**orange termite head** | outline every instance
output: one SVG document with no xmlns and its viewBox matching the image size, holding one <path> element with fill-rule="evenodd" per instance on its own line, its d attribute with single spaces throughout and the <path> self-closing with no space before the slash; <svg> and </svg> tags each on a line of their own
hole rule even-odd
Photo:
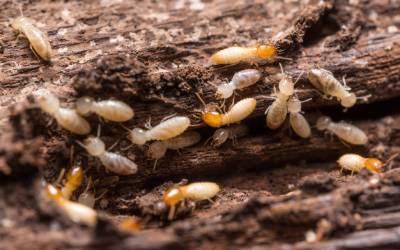
<svg viewBox="0 0 400 250">
<path fill-rule="evenodd" d="M 165 204 L 170 207 L 174 206 L 178 203 L 184 199 L 184 195 L 180 188 L 178 187 L 173 187 L 165 192 L 163 198 Z"/>
<path fill-rule="evenodd" d="M 138 232 L 141 228 L 141 225 L 138 220 L 137 220 L 133 218 L 126 218 L 122 220 L 119 225 L 119 228 L 125 231 L 132 233 Z"/>
<path fill-rule="evenodd" d="M 222 126 L 222 115 L 219 113 L 215 111 L 210 111 L 212 112 L 207 111 L 202 113 L 202 118 L 203 122 L 212 127 L 218 127 Z"/>
<path fill-rule="evenodd" d="M 83 172 L 82 168 L 78 166 L 79 167 L 74 167 L 68 174 L 67 178 L 67 182 L 68 182 L 74 185 L 74 186 L 78 186 L 82 183 L 84 175 Z"/>
<path fill-rule="evenodd" d="M 380 173 L 382 170 L 385 164 L 380 161 L 379 159 L 375 158 L 367 158 L 365 162 L 365 167 L 370 171 L 376 173 Z"/>
<path fill-rule="evenodd" d="M 45 184 L 44 189 L 49 198 L 55 201 L 60 201 L 64 198 L 63 197 L 59 189 L 50 184 Z"/>
<path fill-rule="evenodd" d="M 257 47 L 257 56 L 263 59 L 271 58 L 276 56 L 277 54 L 277 49 L 274 45 L 270 44 L 266 45 L 262 45 Z"/>
</svg>

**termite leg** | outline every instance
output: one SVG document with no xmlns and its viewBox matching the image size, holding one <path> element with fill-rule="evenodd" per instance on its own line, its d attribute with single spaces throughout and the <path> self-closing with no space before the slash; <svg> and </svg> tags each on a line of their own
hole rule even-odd
<svg viewBox="0 0 400 250">
<path fill-rule="evenodd" d="M 109 151 L 115 147 L 116 146 L 117 146 L 120 141 L 120 139 L 117 140 L 117 141 L 108 148 L 107 147 L 107 151 Z"/>
<path fill-rule="evenodd" d="M 40 57 L 34 49 L 30 43 L 30 48 L 37 59 L 39 61 L 41 61 L 41 58 Z"/>
<path fill-rule="evenodd" d="M 65 170 L 66 172 L 65 168 L 62 168 L 57 179 L 56 180 L 54 184 L 56 186 L 60 186 L 61 184 L 61 182 L 65 174 Z"/>
<path fill-rule="evenodd" d="M 170 221 L 174 219 L 175 211 L 176 207 L 175 209 L 175 205 L 172 205 L 170 208 L 168 216 L 168 220 L 170 220 Z"/>
<path fill-rule="evenodd" d="M 145 124 L 144 125 L 145 128 L 149 130 L 152 129 L 151 120 L 151 116 L 149 116 L 149 117 Z"/>
<path fill-rule="evenodd" d="M 174 113 L 172 114 L 167 116 L 161 119 L 163 120 L 159 121 L 162 122 L 166 120 L 176 116 L 177 114 L 178 113 Z"/>
<path fill-rule="evenodd" d="M 153 166 L 153 169 L 152 169 L 154 173 L 156 171 L 156 167 L 157 165 L 158 159 L 156 159 Z"/>
</svg>

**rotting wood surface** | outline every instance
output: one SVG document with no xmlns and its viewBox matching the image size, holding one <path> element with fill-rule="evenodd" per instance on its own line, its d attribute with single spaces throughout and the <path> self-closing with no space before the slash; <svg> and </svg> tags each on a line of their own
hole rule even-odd
<svg viewBox="0 0 400 250">
<path fill-rule="evenodd" d="M 223 248 L 230 246 L 285 249 L 390 249 L 398 247 L 399 241 L 395 236 L 399 229 L 397 206 L 399 172 L 395 169 L 377 178 L 364 173 L 360 176 L 341 176 L 332 162 L 342 152 L 354 151 L 386 158 L 398 151 L 399 137 L 398 112 L 400 53 L 398 25 L 400 4 L 388 1 L 327 1 L 323 3 L 304 3 L 277 1 L 215 1 L 196 5 L 194 1 L 179 6 L 179 2 L 127 2 L 113 1 L 83 2 L 79 1 L 61 2 L 37 1 L 23 5 L 24 15 L 37 20 L 42 29 L 47 31 L 56 54 L 51 66 L 38 62 L 23 39 L 15 40 L 16 36 L 6 22 L 19 15 L 18 8 L 13 1 L 5 1 L 0 12 L 0 21 L 6 25 L 0 32 L 0 83 L 2 94 L 0 101 L 3 133 L 0 138 L 0 166 L 3 171 L 12 173 L 1 187 L 3 213 L 1 246 L 19 248 L 35 246 L 115 249 Z M 153 162 L 144 157 L 145 148 L 122 151 L 127 145 L 124 129 L 116 124 L 102 123 L 102 137 L 109 146 L 120 138 L 120 143 L 113 149 L 134 158 L 139 165 L 139 174 L 133 177 L 110 178 L 100 165 L 75 145 L 75 161 L 91 167 L 85 173 L 94 179 L 96 194 L 108 191 L 102 200 L 109 204 L 102 209 L 114 215 L 104 214 L 95 232 L 72 224 L 59 213 L 49 208 L 40 195 L 39 178 L 43 176 L 53 182 L 62 168 L 70 166 L 70 146 L 80 139 L 60 129 L 46 116 L 26 102 L 8 111 L 11 105 L 25 100 L 28 95 L 42 87 L 50 89 L 70 106 L 77 96 L 90 95 L 97 98 L 114 97 L 133 105 L 136 113 L 133 121 L 124 125 L 129 127 L 142 126 L 151 115 L 153 125 L 167 115 L 175 113 L 190 115 L 202 107 L 193 93 L 200 93 L 206 102 L 214 102 L 215 85 L 227 80 L 238 70 L 254 66 L 263 72 L 263 80 L 254 87 L 239 93 L 236 99 L 249 96 L 269 95 L 280 71 L 277 61 L 260 62 L 256 65 L 240 64 L 228 67 L 213 67 L 209 65 L 209 56 L 217 50 L 236 44 L 248 46 L 264 43 L 283 32 L 276 41 L 283 56 L 293 60 L 280 60 L 287 72 L 294 77 L 314 66 L 327 68 L 339 77 L 345 76 L 347 83 L 358 96 L 373 95 L 359 102 L 365 104 L 342 113 L 335 100 L 325 100 L 312 91 L 304 75 L 298 84 L 301 99 L 314 98 L 303 105 L 307 118 L 313 123 L 321 113 L 352 121 L 368 132 L 369 142 L 366 147 L 349 148 L 336 139 L 331 140 L 315 130 L 311 140 L 301 140 L 284 128 L 278 131 L 266 131 L 264 113 L 270 101 L 260 98 L 256 110 L 245 124 L 251 128 L 251 133 L 234 145 L 230 142 L 218 149 L 200 144 L 181 153 L 170 152 L 158 163 L 156 172 L 152 171 Z M 182 214 L 181 221 L 171 224 L 160 223 L 153 206 L 160 200 L 164 182 L 181 178 L 200 179 L 208 178 L 222 182 L 223 192 L 212 206 L 200 205 L 192 217 Z M 122 232 L 113 224 L 125 215 L 136 215 L 149 222 L 144 231 L 134 236 Z M 199 126 L 204 141 L 212 134 L 212 130 Z M 89 119 L 94 129 L 100 121 L 94 116 Z M 306 185 L 314 190 L 313 196 L 307 196 Z M 303 242 L 306 236 L 319 242 L 315 243 Z M 11 127 L 5 120 L 11 114 Z M 296 166 L 278 169 L 288 163 Z M 246 202 L 252 195 L 263 195 Z M 302 185 L 297 178 L 307 178 Z M 279 196 L 293 190 L 293 195 Z M 303 162 L 321 161 L 315 165 Z M 322 175 L 313 177 L 316 172 Z"/>
</svg>

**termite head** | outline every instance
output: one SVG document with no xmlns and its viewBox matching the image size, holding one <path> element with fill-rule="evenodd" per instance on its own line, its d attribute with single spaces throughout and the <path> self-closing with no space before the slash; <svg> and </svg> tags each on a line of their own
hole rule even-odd
<svg viewBox="0 0 400 250">
<path fill-rule="evenodd" d="M 180 188 L 179 187 L 175 187 L 168 190 L 164 193 L 163 199 L 165 204 L 170 207 L 174 206 L 178 203 L 184 199 L 184 195 Z"/>
<path fill-rule="evenodd" d="M 36 100 L 41 109 L 46 112 L 50 114 L 54 114 L 60 107 L 59 99 L 48 91 L 43 89 L 37 92 L 37 95 Z"/>
<path fill-rule="evenodd" d="M 153 159 L 158 159 L 162 158 L 165 154 L 167 150 L 167 146 L 166 146 L 164 141 L 155 141 L 157 142 L 153 142 L 150 146 L 148 152 L 147 152 L 149 157 Z"/>
<path fill-rule="evenodd" d="M 84 143 L 85 148 L 89 154 L 93 156 L 97 156 L 102 155 L 105 151 L 106 150 L 104 142 L 99 138 L 97 137 L 89 137 L 84 141 L 83 145 Z"/>
<path fill-rule="evenodd" d="M 231 84 L 225 83 L 223 84 L 222 84 L 217 87 L 216 96 L 217 98 L 222 99 L 226 99 L 233 95 L 234 88 L 230 85 Z"/>
<path fill-rule="evenodd" d="M 74 167 L 68 174 L 67 178 L 69 182 L 74 183 L 72 184 L 78 186 L 82 183 L 84 176 L 83 171 L 81 167 Z"/>
<path fill-rule="evenodd" d="M 217 111 L 218 107 L 216 104 L 211 103 L 206 105 L 204 110 L 201 115 L 203 122 L 212 127 L 220 127 L 222 123 L 222 115 Z"/>
<path fill-rule="evenodd" d="M 78 99 L 76 103 L 76 111 L 80 114 L 84 115 L 90 112 L 92 108 L 93 102 L 94 104 L 94 99 L 90 97 L 82 97 Z"/>
<path fill-rule="evenodd" d="M 57 201 L 61 201 L 63 198 L 61 193 L 59 189 L 50 184 L 45 184 L 44 189 L 45 193 L 47 194 L 50 199 Z"/>
<path fill-rule="evenodd" d="M 354 93 L 349 93 L 349 94 L 343 97 L 340 101 L 342 106 L 347 108 L 351 107 L 356 104 L 357 98 Z"/>
<path fill-rule="evenodd" d="M 257 47 L 257 56 L 261 58 L 261 59 L 265 59 L 269 58 L 274 57 L 277 55 L 277 49 L 274 45 L 270 44 L 268 45 L 262 45 Z"/>
<path fill-rule="evenodd" d="M 327 129 L 329 125 L 331 122 L 331 118 L 330 118 L 327 116 L 321 116 L 317 121 L 316 125 L 317 129 L 322 131 L 323 130 Z"/>
<path fill-rule="evenodd" d="M 375 158 L 367 158 L 365 162 L 365 167 L 370 171 L 376 173 L 380 173 L 382 170 L 384 166 L 384 162 L 383 164 L 379 159 Z"/>
<path fill-rule="evenodd" d="M 11 23 L 11 27 L 16 30 L 21 30 L 21 24 L 25 22 L 26 22 L 27 18 L 23 16 L 22 16 L 15 18 Z"/>
<path fill-rule="evenodd" d="M 221 145 L 226 142 L 229 136 L 229 134 L 227 130 L 223 128 L 220 128 L 215 131 L 212 138 L 212 145 L 216 147 L 220 146 Z"/>
<path fill-rule="evenodd" d="M 313 69 L 312 69 L 308 72 L 308 76 L 307 77 L 310 82 L 318 89 L 321 90 L 322 88 L 322 87 L 319 80 L 322 75 L 322 70 L 315 68 Z"/>
<path fill-rule="evenodd" d="M 143 145 L 147 142 L 146 131 L 142 129 L 138 128 L 135 128 L 129 132 L 128 139 L 133 143 L 139 145 Z"/>
<path fill-rule="evenodd" d="M 301 103 L 299 99 L 296 97 L 294 96 L 290 98 L 288 102 L 288 112 L 294 114 L 292 113 L 297 113 L 301 112 Z"/>
</svg>

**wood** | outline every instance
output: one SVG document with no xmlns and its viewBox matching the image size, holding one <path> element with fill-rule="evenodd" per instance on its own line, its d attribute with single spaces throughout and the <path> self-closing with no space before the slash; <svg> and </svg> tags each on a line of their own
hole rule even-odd
<svg viewBox="0 0 400 250">
<path fill-rule="evenodd" d="M 400 33 L 392 28 L 400 7 L 393 2 L 332 0 L 319 3 L 312 1 L 307 4 L 294 1 L 205 1 L 203 9 L 188 1 L 179 9 L 179 1 L 135 2 L 113 0 L 92 2 L 39 0 L 22 6 L 24 15 L 37 21 L 42 29 L 48 32 L 55 54 L 51 65 L 36 60 L 23 38 L 18 41 L 10 26 L 6 26 L 0 32 L 0 173 L 0 193 L 5 199 L 0 201 L 0 206 L 11 222 L 2 220 L 0 246 L 20 249 L 45 246 L 52 248 L 153 249 L 219 248 L 238 247 L 285 249 L 395 249 L 399 247 L 399 226 L 398 201 L 400 196 L 398 168 L 377 176 L 364 172 L 356 176 L 336 175 L 336 159 L 342 153 L 351 151 L 386 159 L 399 150 L 400 134 L 398 105 L 400 94 Z M 59 96 L 64 106 L 72 107 L 77 97 L 88 95 L 100 99 L 115 98 L 129 103 L 135 110 L 135 118 L 124 126 L 142 128 L 150 116 L 154 125 L 167 115 L 175 113 L 190 116 L 193 124 L 198 123 L 194 116 L 203 107 L 194 94 L 199 93 L 207 104 L 215 101 L 215 86 L 230 79 L 235 72 L 246 68 L 258 68 L 263 74 L 263 80 L 256 85 L 239 93 L 235 98 L 254 97 L 258 99 L 257 110 L 243 123 L 250 127 L 250 134 L 242 138 L 234 146 L 231 141 L 217 149 L 202 144 L 214 131 L 202 124 L 192 127 L 201 133 L 203 142 L 180 153 L 170 152 L 157 163 L 157 171 L 152 171 L 153 162 L 145 156 L 146 148 L 133 147 L 127 151 L 126 131 L 118 124 L 101 122 L 95 115 L 89 117 L 93 130 L 101 123 L 103 141 L 109 146 L 119 141 L 113 150 L 134 159 L 139 166 L 138 175 L 115 178 L 106 173 L 100 163 L 88 155 L 74 142 L 85 138 L 72 135 L 58 127 L 49 117 L 38 110 L 29 96 L 40 88 L 47 88 Z M 272 101 L 261 97 L 271 94 L 280 74 L 278 63 L 282 63 L 286 72 L 295 78 L 313 67 L 330 69 L 339 80 L 343 77 L 357 96 L 370 98 L 360 99 L 357 106 L 344 113 L 336 100 L 326 100 L 316 93 L 303 74 L 297 86 L 300 100 L 313 99 L 302 106 L 312 126 L 321 114 L 328 114 L 336 120 L 350 121 L 368 133 L 369 143 L 364 147 L 351 147 L 314 129 L 311 140 L 302 140 L 289 132 L 286 126 L 277 131 L 266 130 L 264 111 Z M 103 209 L 97 204 L 101 220 L 96 229 L 88 229 L 72 223 L 41 197 L 40 179 L 54 182 L 62 169 L 74 164 L 83 164 L 86 176 L 94 180 L 94 188 L 98 196 L 107 191 L 104 199 L 110 204 Z M 225 184 L 214 205 L 197 204 L 196 209 L 180 217 L 181 221 L 170 223 L 146 212 L 159 201 L 165 188 L 182 178 L 216 180 Z M 216 51 L 233 45 L 252 46 L 272 42 L 279 48 L 281 59 L 219 67 L 209 65 L 209 56 Z M 116 228 L 121 217 L 133 215 L 141 218 L 146 228 L 133 236 Z M 285 172 L 284 178 L 275 181 L 285 189 L 273 189 L 266 195 L 258 190 L 261 186 L 256 180 L 257 176 L 274 174 L 280 171 Z M 18 6 L 12 1 L 5 1 L 0 12 L 0 22 L 5 23 L 19 15 Z M 232 206 L 231 201 L 250 190 L 259 195 L 249 201 L 241 200 L 241 206 Z M 298 172 L 310 178 L 301 184 L 292 181 Z M 315 232 L 316 242 L 304 242 L 306 232 Z M 308 172 L 328 173 L 317 178 Z M 289 186 L 294 185 L 293 193 L 285 194 Z M 70 150 L 73 144 L 75 154 L 72 162 Z M 295 164 L 295 168 L 282 168 L 288 164 Z M 318 167 L 310 167 L 315 160 Z M 84 191 L 82 186 L 75 195 Z M 151 198 L 146 201 L 144 193 Z"/>
</svg>

